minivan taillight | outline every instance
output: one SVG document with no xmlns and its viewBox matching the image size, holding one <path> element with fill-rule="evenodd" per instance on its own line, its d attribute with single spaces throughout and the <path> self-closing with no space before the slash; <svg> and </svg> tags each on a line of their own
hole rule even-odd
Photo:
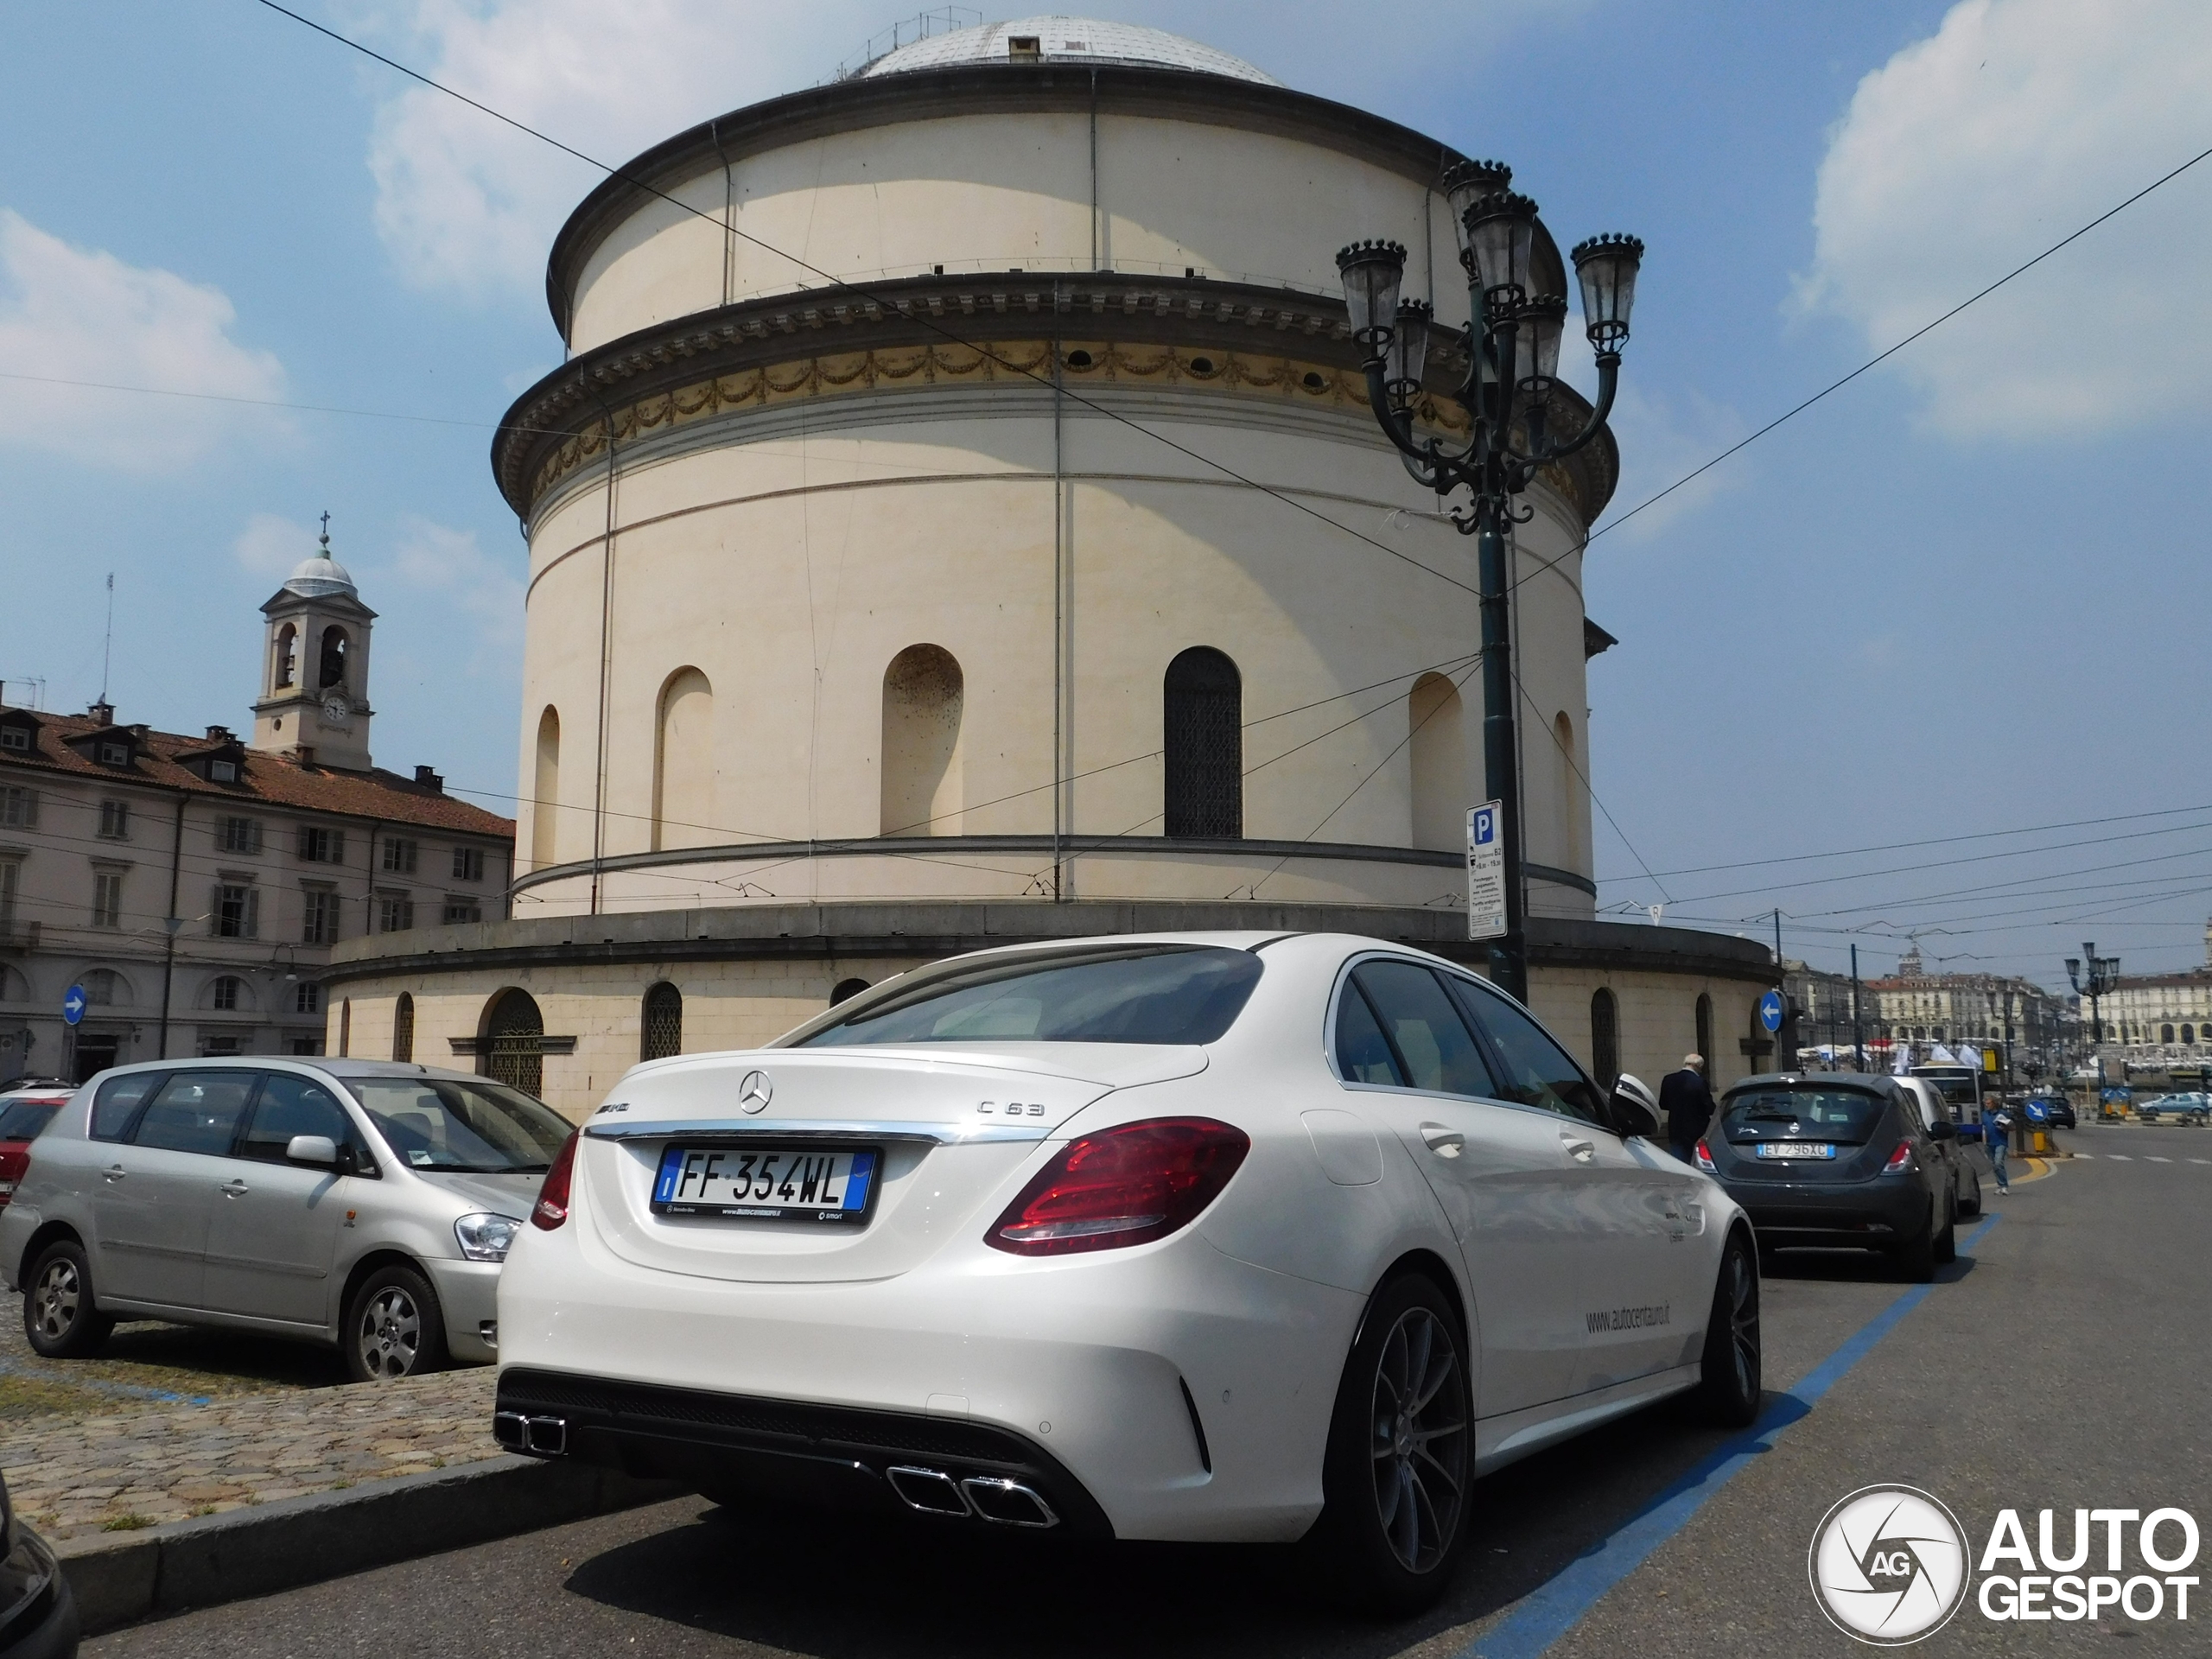
<svg viewBox="0 0 2212 1659">
<path fill-rule="evenodd" d="M 550 1231 L 562 1226 L 569 1217 L 573 1167 L 577 1147 L 578 1133 L 572 1131 L 548 1170 L 530 1217 L 533 1226 Z"/>
<path fill-rule="evenodd" d="M 995 1249 L 1027 1255 L 1077 1253 L 1136 1245 L 1169 1236 L 1195 1219 L 1224 1189 L 1250 1149 L 1249 1137 L 1233 1126 L 1204 1118 L 1173 1118 L 1128 1123 L 1077 1137 L 1032 1180 L 993 1224 L 984 1241 Z"/>
</svg>

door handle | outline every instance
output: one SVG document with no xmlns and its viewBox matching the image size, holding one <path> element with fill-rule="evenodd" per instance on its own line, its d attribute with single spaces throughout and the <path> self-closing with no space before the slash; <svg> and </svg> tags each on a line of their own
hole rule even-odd
<svg viewBox="0 0 2212 1659">
<path fill-rule="evenodd" d="M 1434 1154 L 1443 1158 L 1458 1158 L 1464 1148 L 1464 1135 L 1440 1123 L 1427 1122 L 1421 1125 L 1420 1132 L 1426 1146 Z"/>
<path fill-rule="evenodd" d="M 232 1198 L 245 1195 L 250 1190 L 247 1185 L 242 1179 L 235 1179 L 222 1185 L 219 1189 L 225 1195 Z"/>
<path fill-rule="evenodd" d="M 1571 1156 L 1580 1162 L 1590 1162 L 1594 1156 L 1595 1146 L 1592 1141 L 1572 1138 L 1563 1131 L 1561 1137 L 1562 1148 Z"/>
<path fill-rule="evenodd" d="M 125 1178 L 128 1172 L 118 1163 L 102 1172 L 103 1179 L 111 1184 L 119 1181 Z"/>
</svg>

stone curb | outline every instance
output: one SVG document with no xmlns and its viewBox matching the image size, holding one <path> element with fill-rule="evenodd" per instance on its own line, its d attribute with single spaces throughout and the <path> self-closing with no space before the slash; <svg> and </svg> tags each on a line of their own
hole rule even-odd
<svg viewBox="0 0 2212 1659">
<path fill-rule="evenodd" d="M 158 1615 L 253 1598 L 374 1567 L 681 1496 L 672 1483 L 639 1479 L 592 1467 L 504 1455 L 477 1463 L 377 1481 L 130 1532 L 96 1535 L 64 1541 L 54 1547 L 88 1637 Z"/>
</svg>

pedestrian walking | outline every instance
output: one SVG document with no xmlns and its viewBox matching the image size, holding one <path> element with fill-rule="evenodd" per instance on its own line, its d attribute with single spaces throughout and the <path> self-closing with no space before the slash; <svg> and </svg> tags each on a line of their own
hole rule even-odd
<svg viewBox="0 0 2212 1659">
<path fill-rule="evenodd" d="M 1985 1147 L 1991 1161 L 1999 1192 L 2004 1193 L 2010 1192 L 2006 1161 L 2009 1135 L 2013 1122 L 2011 1112 L 2000 1105 L 1983 1115 L 1983 1133 Z"/>
<path fill-rule="evenodd" d="M 1685 1056 L 1681 1068 L 1662 1078 L 1658 1099 L 1671 1149 L 1677 1159 L 1695 1167 L 1695 1145 L 1704 1135 L 1717 1109 L 1703 1072 L 1705 1059 L 1695 1052 Z"/>
</svg>

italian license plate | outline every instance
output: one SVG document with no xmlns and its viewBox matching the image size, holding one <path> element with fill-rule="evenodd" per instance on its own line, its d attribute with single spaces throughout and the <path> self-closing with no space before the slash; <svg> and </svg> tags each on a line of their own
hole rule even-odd
<svg viewBox="0 0 2212 1659">
<path fill-rule="evenodd" d="M 880 1169 L 880 1154 L 874 1150 L 823 1150 L 790 1147 L 703 1147 L 673 1144 L 664 1148 L 656 1177 L 651 1209 L 658 1214 L 855 1224 L 864 1223 L 869 1212 Z"/>
<path fill-rule="evenodd" d="M 1836 1151 L 1834 1145 L 1827 1143 L 1779 1142 L 1763 1142 L 1758 1145 L 1758 1156 L 1763 1159 L 1791 1160 L 1834 1160 Z"/>
</svg>

